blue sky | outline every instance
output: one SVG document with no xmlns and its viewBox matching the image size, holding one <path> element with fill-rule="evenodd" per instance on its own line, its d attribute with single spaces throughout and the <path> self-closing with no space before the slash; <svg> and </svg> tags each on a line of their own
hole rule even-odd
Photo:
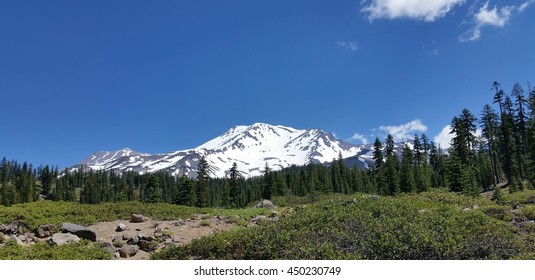
<svg viewBox="0 0 535 280">
<path fill-rule="evenodd" d="M 67 166 L 77 163 L 93 152 L 128 147 L 141 152 L 158 153 L 195 147 L 221 134 L 233 126 L 263 122 L 301 128 L 320 128 L 333 133 L 339 138 L 359 143 L 392 133 L 398 138 L 424 132 L 433 140 L 464 107 L 478 115 L 484 105 L 492 100 L 491 83 L 497 79 L 508 93 L 517 81 L 527 90 L 527 82 L 535 83 L 535 16 L 534 0 L 503 1 L 443 0 L 237 1 L 198 0 L 194 1 L 3 1 L 0 5 L 0 111 L 2 118 L 0 133 L 0 156 L 40 164 Z"/>
</svg>

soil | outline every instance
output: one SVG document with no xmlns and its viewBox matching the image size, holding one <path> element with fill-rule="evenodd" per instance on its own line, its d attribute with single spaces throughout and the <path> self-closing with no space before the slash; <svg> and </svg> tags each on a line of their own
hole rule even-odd
<svg viewBox="0 0 535 280">
<path fill-rule="evenodd" d="M 101 222 L 94 224 L 88 227 L 96 232 L 97 238 L 99 242 L 113 243 L 114 239 L 119 236 L 123 236 L 126 242 L 127 237 L 132 237 L 140 235 L 144 235 L 153 238 L 159 237 L 162 241 L 155 251 L 159 251 L 167 245 L 173 243 L 178 245 L 188 243 L 195 239 L 215 233 L 228 230 L 237 226 L 217 216 L 209 218 L 197 215 L 190 219 L 184 220 L 156 221 L 150 220 L 140 223 L 132 223 L 128 220 L 118 220 L 110 222 Z M 145 260 L 150 259 L 151 253 L 141 250 L 134 256 L 125 259 L 130 260 Z M 121 232 L 116 231 L 117 225 L 121 223 L 126 224 L 126 230 Z M 162 234 L 162 236 L 154 236 L 158 235 Z"/>
</svg>

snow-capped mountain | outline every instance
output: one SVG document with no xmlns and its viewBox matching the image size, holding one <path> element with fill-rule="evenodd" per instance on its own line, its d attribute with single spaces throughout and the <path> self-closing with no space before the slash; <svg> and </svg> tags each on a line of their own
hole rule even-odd
<svg viewBox="0 0 535 280">
<path fill-rule="evenodd" d="M 294 165 L 305 165 L 309 163 L 320 163 L 327 164 L 340 154 L 346 159 L 346 163 L 364 167 L 372 161 L 370 145 L 353 145 L 337 139 L 331 134 L 319 129 L 307 129 L 301 130 L 283 126 L 277 126 L 261 123 L 257 123 L 249 126 L 235 126 L 223 134 L 193 149 L 160 154 L 144 154 L 127 149 L 111 152 L 100 152 L 92 155 L 75 167 L 81 167 L 85 169 L 126 171 L 130 170 L 143 173 L 147 172 L 164 171 L 177 175 L 187 174 L 188 176 L 195 177 L 198 163 L 201 157 L 205 157 L 211 169 L 211 177 L 224 177 L 235 161 L 238 165 L 238 169 L 245 177 L 262 175 L 266 164 L 273 170 L 277 170 Z"/>
</svg>

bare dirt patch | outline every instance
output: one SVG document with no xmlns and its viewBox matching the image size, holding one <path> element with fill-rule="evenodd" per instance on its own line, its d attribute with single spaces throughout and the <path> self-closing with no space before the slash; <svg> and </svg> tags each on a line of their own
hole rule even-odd
<svg viewBox="0 0 535 280">
<path fill-rule="evenodd" d="M 146 239 L 154 244 L 154 251 L 158 251 L 172 244 L 180 245 L 188 243 L 195 239 L 219 232 L 229 230 L 237 225 L 217 216 L 209 217 L 201 215 L 197 215 L 190 219 L 162 221 L 150 220 L 140 223 L 133 223 L 128 220 L 118 220 L 110 222 L 100 222 L 89 226 L 89 228 L 95 231 L 97 235 L 98 242 L 107 243 L 118 245 L 128 246 L 128 242 L 133 244 L 135 237 L 143 236 L 139 239 Z M 133 256 L 126 259 L 131 260 L 139 260 L 150 259 L 151 250 L 140 250 Z M 121 232 L 116 231 L 117 227 L 120 223 L 126 225 L 126 230 Z M 114 246 L 118 249 L 121 247 Z"/>
</svg>

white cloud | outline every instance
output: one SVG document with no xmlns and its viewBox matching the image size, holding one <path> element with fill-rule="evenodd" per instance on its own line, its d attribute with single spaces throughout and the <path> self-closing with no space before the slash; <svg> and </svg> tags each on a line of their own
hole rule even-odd
<svg viewBox="0 0 535 280">
<path fill-rule="evenodd" d="M 437 146 L 438 148 L 439 144 L 442 149 L 448 149 L 451 145 L 451 140 L 453 139 L 454 135 L 455 134 L 450 134 L 452 128 L 449 124 L 443 128 L 439 134 L 435 136 L 433 140 L 436 146 Z M 477 129 L 474 134 L 475 137 L 478 138 L 482 135 L 482 131 L 481 129 Z"/>
<path fill-rule="evenodd" d="M 535 0 L 529 0 L 531 1 L 527 1 L 521 4 L 518 8 L 518 12 L 522 12 L 532 4 L 535 2 Z"/>
<path fill-rule="evenodd" d="M 453 138 L 453 134 L 450 134 L 451 130 L 451 127 L 452 126 L 448 125 L 443 128 L 439 134 L 435 136 L 433 140 L 435 144 L 437 147 L 439 146 L 444 149 L 448 149 L 450 147 L 452 138 Z"/>
<path fill-rule="evenodd" d="M 354 133 L 354 134 L 351 138 L 347 139 L 347 141 L 352 142 L 359 141 L 360 143 L 365 145 L 369 143 L 368 139 L 363 135 L 358 133 Z"/>
<path fill-rule="evenodd" d="M 358 45 L 357 43 L 353 41 L 349 42 L 345 42 L 339 41 L 337 42 L 337 46 L 350 49 L 352 51 L 357 51 L 358 49 Z"/>
<path fill-rule="evenodd" d="M 431 22 L 446 15 L 447 13 L 451 11 L 454 6 L 459 5 L 465 2 L 465 0 L 364 0 L 365 6 L 360 10 L 368 15 L 368 19 L 371 20 L 383 18 L 393 19 L 402 18 L 407 18 Z"/>
<path fill-rule="evenodd" d="M 535 0 L 529 0 L 517 6 L 512 5 L 510 6 L 506 6 L 499 8 L 495 6 L 491 9 L 489 9 L 489 1 L 485 2 L 481 8 L 474 14 L 473 19 L 474 23 L 474 27 L 462 34 L 459 38 L 460 42 L 474 41 L 480 39 L 481 35 L 481 29 L 486 26 L 495 27 L 501 28 L 508 24 L 512 16 L 522 12 L 530 6 Z"/>
<path fill-rule="evenodd" d="M 399 141 L 411 139 L 413 138 L 415 133 L 419 132 L 423 132 L 427 131 L 427 127 L 418 119 L 409 122 L 408 123 L 396 126 L 383 126 L 379 127 L 379 130 L 384 132 L 384 133 L 392 135 L 392 136 L 396 142 Z"/>
</svg>

